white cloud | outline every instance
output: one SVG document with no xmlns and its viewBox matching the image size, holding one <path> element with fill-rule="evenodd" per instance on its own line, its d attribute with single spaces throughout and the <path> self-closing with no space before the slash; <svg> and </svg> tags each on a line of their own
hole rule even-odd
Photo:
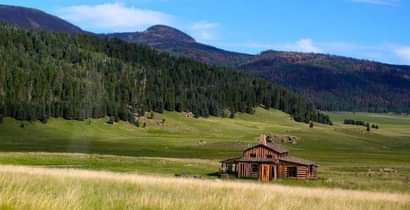
<svg viewBox="0 0 410 210">
<path fill-rule="evenodd" d="M 290 51 L 298 52 L 313 53 L 322 53 L 326 52 L 326 51 L 322 49 L 319 45 L 309 38 L 304 38 L 294 42 L 278 43 L 271 43 L 249 42 L 240 43 L 228 44 L 224 44 L 226 47 L 243 48 L 261 51 L 271 49 L 275 50 Z"/>
<path fill-rule="evenodd" d="M 304 38 L 296 42 L 296 45 L 294 46 L 294 50 L 304 52 L 310 52 L 319 53 L 324 51 L 318 47 L 313 41 L 313 40 L 308 38 Z"/>
<path fill-rule="evenodd" d="M 201 42 L 205 42 L 214 41 L 217 37 L 216 30 L 219 26 L 219 24 L 217 23 L 205 21 L 197 21 L 199 22 L 194 22 L 191 26 L 189 30 L 190 30 L 195 39 Z"/>
<path fill-rule="evenodd" d="M 267 44 L 254 42 L 246 43 L 242 46 L 249 48 L 266 50 L 267 49 L 271 49 L 287 51 L 305 52 L 308 53 L 322 53 L 325 51 L 319 47 L 312 39 L 308 38 L 303 38 L 295 42 L 281 43 L 277 43 Z"/>
<path fill-rule="evenodd" d="M 352 2 L 357 3 L 361 3 L 377 5 L 390 6 L 396 6 L 400 4 L 400 0 L 351 0 Z"/>
<path fill-rule="evenodd" d="M 396 55 L 404 62 L 408 64 L 410 64 L 410 46 L 405 46 L 407 47 L 400 47 L 396 49 L 395 50 Z"/>
<path fill-rule="evenodd" d="M 83 28 L 100 32 L 120 32 L 141 30 L 149 26 L 157 24 L 171 24 L 173 17 L 162 12 L 138 8 L 132 7 L 128 7 L 121 3 L 103 3 L 105 4 L 91 5 L 79 5 L 62 8 L 59 11 L 62 17 L 70 21 L 83 27 Z"/>
</svg>

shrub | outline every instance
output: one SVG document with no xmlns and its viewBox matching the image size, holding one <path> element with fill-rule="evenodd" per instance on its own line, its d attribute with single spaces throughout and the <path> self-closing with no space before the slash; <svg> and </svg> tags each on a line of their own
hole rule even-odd
<svg viewBox="0 0 410 210">
<path fill-rule="evenodd" d="M 148 114 L 147 118 L 149 119 L 153 119 L 154 117 L 154 112 L 152 111 Z"/>
<path fill-rule="evenodd" d="M 47 116 L 43 116 L 39 118 L 39 121 L 44 124 L 47 124 L 48 122 L 48 117 Z"/>
<path fill-rule="evenodd" d="M 106 122 L 109 124 L 114 124 L 116 121 L 114 116 L 110 116 L 108 121 Z"/>
</svg>

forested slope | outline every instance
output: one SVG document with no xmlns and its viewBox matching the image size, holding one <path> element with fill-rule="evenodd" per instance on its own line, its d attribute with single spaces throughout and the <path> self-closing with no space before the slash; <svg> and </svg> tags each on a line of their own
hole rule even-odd
<svg viewBox="0 0 410 210">
<path fill-rule="evenodd" d="M 150 111 L 191 111 L 197 116 L 232 116 L 237 112 L 252 112 L 255 107 L 260 105 L 279 109 L 291 114 L 298 121 L 308 122 L 310 120 L 329 123 L 328 117 L 318 112 L 312 104 L 296 94 L 262 79 L 228 69 L 213 67 L 185 58 L 177 58 L 146 47 L 126 43 L 115 39 L 107 40 L 84 34 L 70 35 L 63 33 L 42 32 L 23 29 L 7 25 L 0 25 L 0 115 L 13 117 L 22 120 L 43 120 L 52 117 L 81 120 L 91 117 L 95 118 L 111 116 L 117 119 L 133 121 L 135 114 Z"/>
</svg>

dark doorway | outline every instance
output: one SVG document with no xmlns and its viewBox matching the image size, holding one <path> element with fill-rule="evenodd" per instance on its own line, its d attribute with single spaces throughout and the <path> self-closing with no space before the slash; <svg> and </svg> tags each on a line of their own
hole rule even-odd
<svg viewBox="0 0 410 210">
<path fill-rule="evenodd" d="M 288 177 L 297 177 L 297 167 L 288 167 L 287 169 L 288 173 Z"/>
</svg>

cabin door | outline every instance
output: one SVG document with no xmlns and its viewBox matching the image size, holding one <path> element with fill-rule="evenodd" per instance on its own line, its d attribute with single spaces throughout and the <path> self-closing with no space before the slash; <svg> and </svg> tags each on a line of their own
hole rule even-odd
<svg viewBox="0 0 410 210">
<path fill-rule="evenodd" d="M 260 168 L 259 173 L 259 180 L 263 182 L 269 182 L 272 178 L 272 170 L 271 172 L 272 166 L 268 164 L 261 164 L 259 170 Z"/>
</svg>

